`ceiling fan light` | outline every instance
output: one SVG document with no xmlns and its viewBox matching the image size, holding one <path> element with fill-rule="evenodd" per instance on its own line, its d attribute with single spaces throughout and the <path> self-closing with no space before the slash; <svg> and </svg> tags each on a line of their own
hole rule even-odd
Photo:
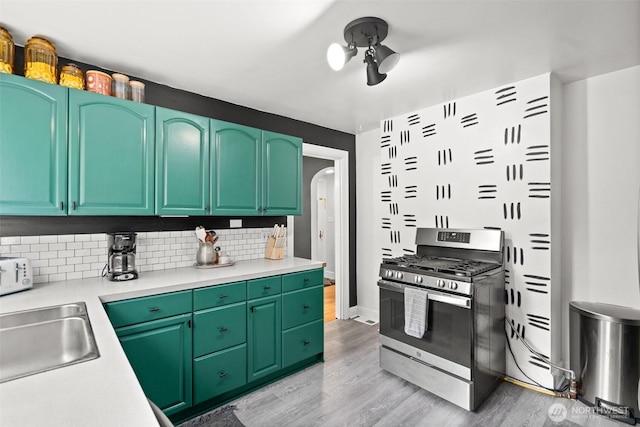
<svg viewBox="0 0 640 427">
<path fill-rule="evenodd" d="M 372 86 L 376 85 L 380 83 L 386 79 L 387 75 L 379 73 L 378 66 L 375 61 L 373 57 L 368 53 L 366 53 L 364 62 L 366 62 L 367 66 L 366 70 L 367 80 L 367 85 Z"/>
<path fill-rule="evenodd" d="M 378 68 L 379 72 L 385 74 L 392 70 L 399 63 L 400 55 L 388 47 L 383 45 L 377 45 L 375 48 L 375 59 L 378 64 Z"/>
</svg>

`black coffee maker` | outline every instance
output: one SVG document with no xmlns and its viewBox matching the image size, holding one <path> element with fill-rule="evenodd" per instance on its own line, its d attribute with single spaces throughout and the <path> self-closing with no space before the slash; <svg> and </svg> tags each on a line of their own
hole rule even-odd
<svg viewBox="0 0 640 427">
<path fill-rule="evenodd" d="M 136 245 L 136 233 L 132 232 L 126 232 L 122 233 L 108 233 L 108 259 L 107 268 L 108 266 L 107 279 L 114 281 L 122 281 L 136 279 L 138 276 L 135 265 Z"/>
</svg>

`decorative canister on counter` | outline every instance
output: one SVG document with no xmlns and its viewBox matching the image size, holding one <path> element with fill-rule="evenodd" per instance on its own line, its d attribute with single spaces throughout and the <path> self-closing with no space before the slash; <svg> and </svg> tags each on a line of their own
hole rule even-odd
<svg viewBox="0 0 640 427">
<path fill-rule="evenodd" d="M 33 36 L 27 43 L 24 49 L 24 73 L 25 77 L 50 83 L 57 84 L 57 69 L 58 57 L 54 45 L 46 39 L 38 36 Z"/>
<path fill-rule="evenodd" d="M 4 28 L 0 26 L 0 72 L 2 73 L 13 74 L 14 63 L 15 53 L 15 46 L 10 33 Z"/>
<path fill-rule="evenodd" d="M 107 95 L 111 95 L 111 76 L 103 72 L 96 70 L 88 70 L 86 73 L 86 85 L 88 91 L 100 94 Z"/>
<path fill-rule="evenodd" d="M 141 82 L 137 81 L 130 81 L 131 93 L 131 100 L 138 102 L 144 102 L 145 90 L 145 84 Z"/>
<path fill-rule="evenodd" d="M 84 78 L 83 73 L 77 65 L 71 63 L 62 67 L 60 75 L 60 80 L 59 85 L 67 87 L 82 90 L 84 90 Z"/>
<path fill-rule="evenodd" d="M 129 77 L 125 75 L 118 73 L 114 73 L 112 76 L 112 95 L 118 98 L 125 99 L 129 99 L 128 95 L 129 89 Z"/>
</svg>

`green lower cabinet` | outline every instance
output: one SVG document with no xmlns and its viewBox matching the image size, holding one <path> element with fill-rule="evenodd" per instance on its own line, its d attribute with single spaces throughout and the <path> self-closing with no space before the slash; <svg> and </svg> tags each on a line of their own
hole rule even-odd
<svg viewBox="0 0 640 427">
<path fill-rule="evenodd" d="M 190 326 L 192 314 L 189 313 L 116 329 L 117 335 L 133 369 L 147 397 L 169 415 L 190 407 L 192 403 L 192 335 Z"/>
<path fill-rule="evenodd" d="M 200 311 L 194 313 L 194 357 L 197 357 L 231 347 L 246 342 L 246 303 L 242 302 L 218 308 L 214 308 Z"/>
<path fill-rule="evenodd" d="M 242 386 L 247 383 L 247 358 L 246 353 L 247 347 L 246 343 L 241 345 L 194 359 L 193 369 L 194 381 L 194 404 L 198 404 L 214 397 Z"/>
<path fill-rule="evenodd" d="M 283 354 L 282 361 L 283 368 L 323 352 L 324 344 L 324 339 L 323 318 L 282 332 L 283 338 L 282 337 Z"/>
<path fill-rule="evenodd" d="M 248 382 L 280 370 L 282 365 L 281 340 L 281 295 L 252 300 L 247 302 L 247 344 Z"/>
<path fill-rule="evenodd" d="M 318 286 L 313 288 L 290 292 L 283 294 L 282 299 L 283 308 L 282 317 L 282 326 L 283 330 L 298 326 L 311 321 L 322 319 L 324 311 L 324 290 L 323 286 Z"/>
</svg>

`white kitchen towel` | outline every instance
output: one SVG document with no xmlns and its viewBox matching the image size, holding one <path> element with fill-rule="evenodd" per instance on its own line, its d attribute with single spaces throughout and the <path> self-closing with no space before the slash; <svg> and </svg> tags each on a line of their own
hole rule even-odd
<svg viewBox="0 0 640 427">
<path fill-rule="evenodd" d="M 425 290 L 418 289 L 406 286 L 404 290 L 404 297 L 405 321 L 404 332 L 408 335 L 418 338 L 422 338 L 427 328 L 428 308 L 428 292 Z"/>
</svg>

